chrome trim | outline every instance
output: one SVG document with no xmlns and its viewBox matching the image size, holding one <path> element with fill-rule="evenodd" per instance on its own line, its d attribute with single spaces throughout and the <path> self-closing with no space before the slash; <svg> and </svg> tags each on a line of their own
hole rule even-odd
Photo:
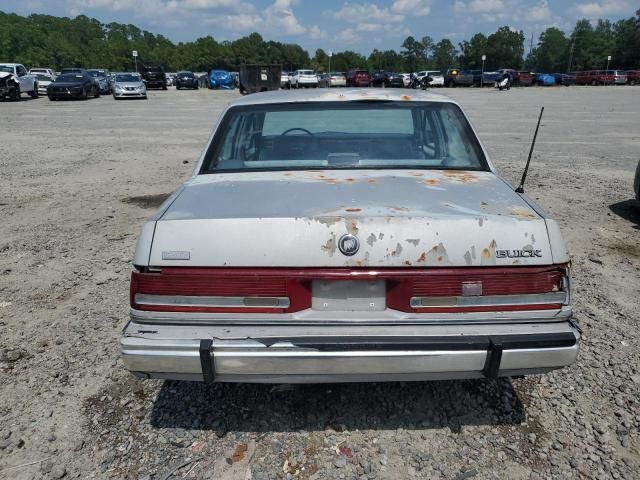
<svg viewBox="0 0 640 480">
<path fill-rule="evenodd" d="M 162 295 L 135 294 L 135 302 L 140 305 L 169 306 L 202 307 L 239 308 L 288 308 L 290 304 L 289 297 L 229 297 L 207 296 L 184 296 Z"/>
<path fill-rule="evenodd" d="M 309 309 L 292 313 L 254 313 L 249 309 L 244 313 L 161 312 L 130 309 L 130 320 L 142 324 L 167 325 L 272 325 L 314 325 L 318 326 L 331 325 L 396 325 L 445 325 L 531 323 L 548 323 L 568 321 L 572 315 L 572 306 L 564 306 L 557 310 L 508 311 L 496 312 L 432 313 L 409 313 L 387 308 L 383 311 L 355 312 L 331 312 Z"/>
<path fill-rule="evenodd" d="M 567 300 L 567 295 L 565 291 L 536 294 L 512 295 L 476 296 L 449 296 L 427 297 L 411 297 L 410 304 L 411 308 L 434 307 L 453 307 L 494 306 L 498 307 L 503 306 L 533 305 L 552 304 L 566 304 Z"/>
</svg>

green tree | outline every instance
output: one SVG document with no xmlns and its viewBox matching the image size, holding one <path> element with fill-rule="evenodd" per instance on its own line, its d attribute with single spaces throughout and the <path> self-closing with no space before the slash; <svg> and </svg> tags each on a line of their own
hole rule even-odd
<svg viewBox="0 0 640 480">
<path fill-rule="evenodd" d="M 550 27 L 540 34 L 538 43 L 527 60 L 527 66 L 532 70 L 540 72 L 564 72 L 567 66 L 569 50 L 569 41 L 561 30 L 555 27 Z"/>
<path fill-rule="evenodd" d="M 465 40 L 459 44 L 460 52 L 459 60 L 462 68 L 473 69 L 478 69 L 481 67 L 482 59 L 482 55 L 486 55 L 488 52 L 488 41 L 486 36 L 481 33 L 474 34 L 469 41 Z"/>
<path fill-rule="evenodd" d="M 452 42 L 448 39 L 442 39 L 432 47 L 431 54 L 431 59 L 434 69 L 442 71 L 446 71 L 448 69 L 456 66 L 457 62 L 457 52 Z"/>
<path fill-rule="evenodd" d="M 508 68 L 521 69 L 523 64 L 524 46 L 524 33 L 521 31 L 512 31 L 509 27 L 505 26 L 499 28 L 496 32 L 490 35 L 487 39 L 487 59 L 485 65 L 485 70 L 494 70 L 500 68 Z"/>
</svg>

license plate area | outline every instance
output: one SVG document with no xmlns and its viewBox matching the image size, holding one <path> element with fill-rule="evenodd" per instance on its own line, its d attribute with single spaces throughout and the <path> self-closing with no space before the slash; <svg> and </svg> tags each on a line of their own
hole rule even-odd
<svg viewBox="0 0 640 480">
<path fill-rule="evenodd" d="M 323 311 L 381 311 L 386 309 L 386 282 L 382 280 L 314 280 L 312 283 L 312 309 Z"/>
</svg>

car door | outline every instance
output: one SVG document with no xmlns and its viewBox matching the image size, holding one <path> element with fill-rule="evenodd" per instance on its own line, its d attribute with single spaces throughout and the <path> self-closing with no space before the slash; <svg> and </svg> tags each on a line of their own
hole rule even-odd
<svg viewBox="0 0 640 480">
<path fill-rule="evenodd" d="M 27 75 L 27 69 L 22 65 L 16 65 L 15 68 L 16 76 L 18 77 L 20 85 L 20 91 L 24 92 L 33 91 L 33 83 L 31 77 Z"/>
</svg>

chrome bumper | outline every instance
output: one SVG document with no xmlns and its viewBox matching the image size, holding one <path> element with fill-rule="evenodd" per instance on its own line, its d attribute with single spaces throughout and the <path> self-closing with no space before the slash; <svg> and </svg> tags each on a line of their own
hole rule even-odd
<svg viewBox="0 0 640 480">
<path fill-rule="evenodd" d="M 225 326 L 153 325 L 128 322 L 120 341 L 123 361 L 126 368 L 140 377 L 217 382 L 306 383 L 319 382 L 458 379 L 520 375 L 544 372 L 572 364 L 578 355 L 580 332 L 571 322 L 520 324 L 452 325 L 339 326 Z"/>
</svg>

